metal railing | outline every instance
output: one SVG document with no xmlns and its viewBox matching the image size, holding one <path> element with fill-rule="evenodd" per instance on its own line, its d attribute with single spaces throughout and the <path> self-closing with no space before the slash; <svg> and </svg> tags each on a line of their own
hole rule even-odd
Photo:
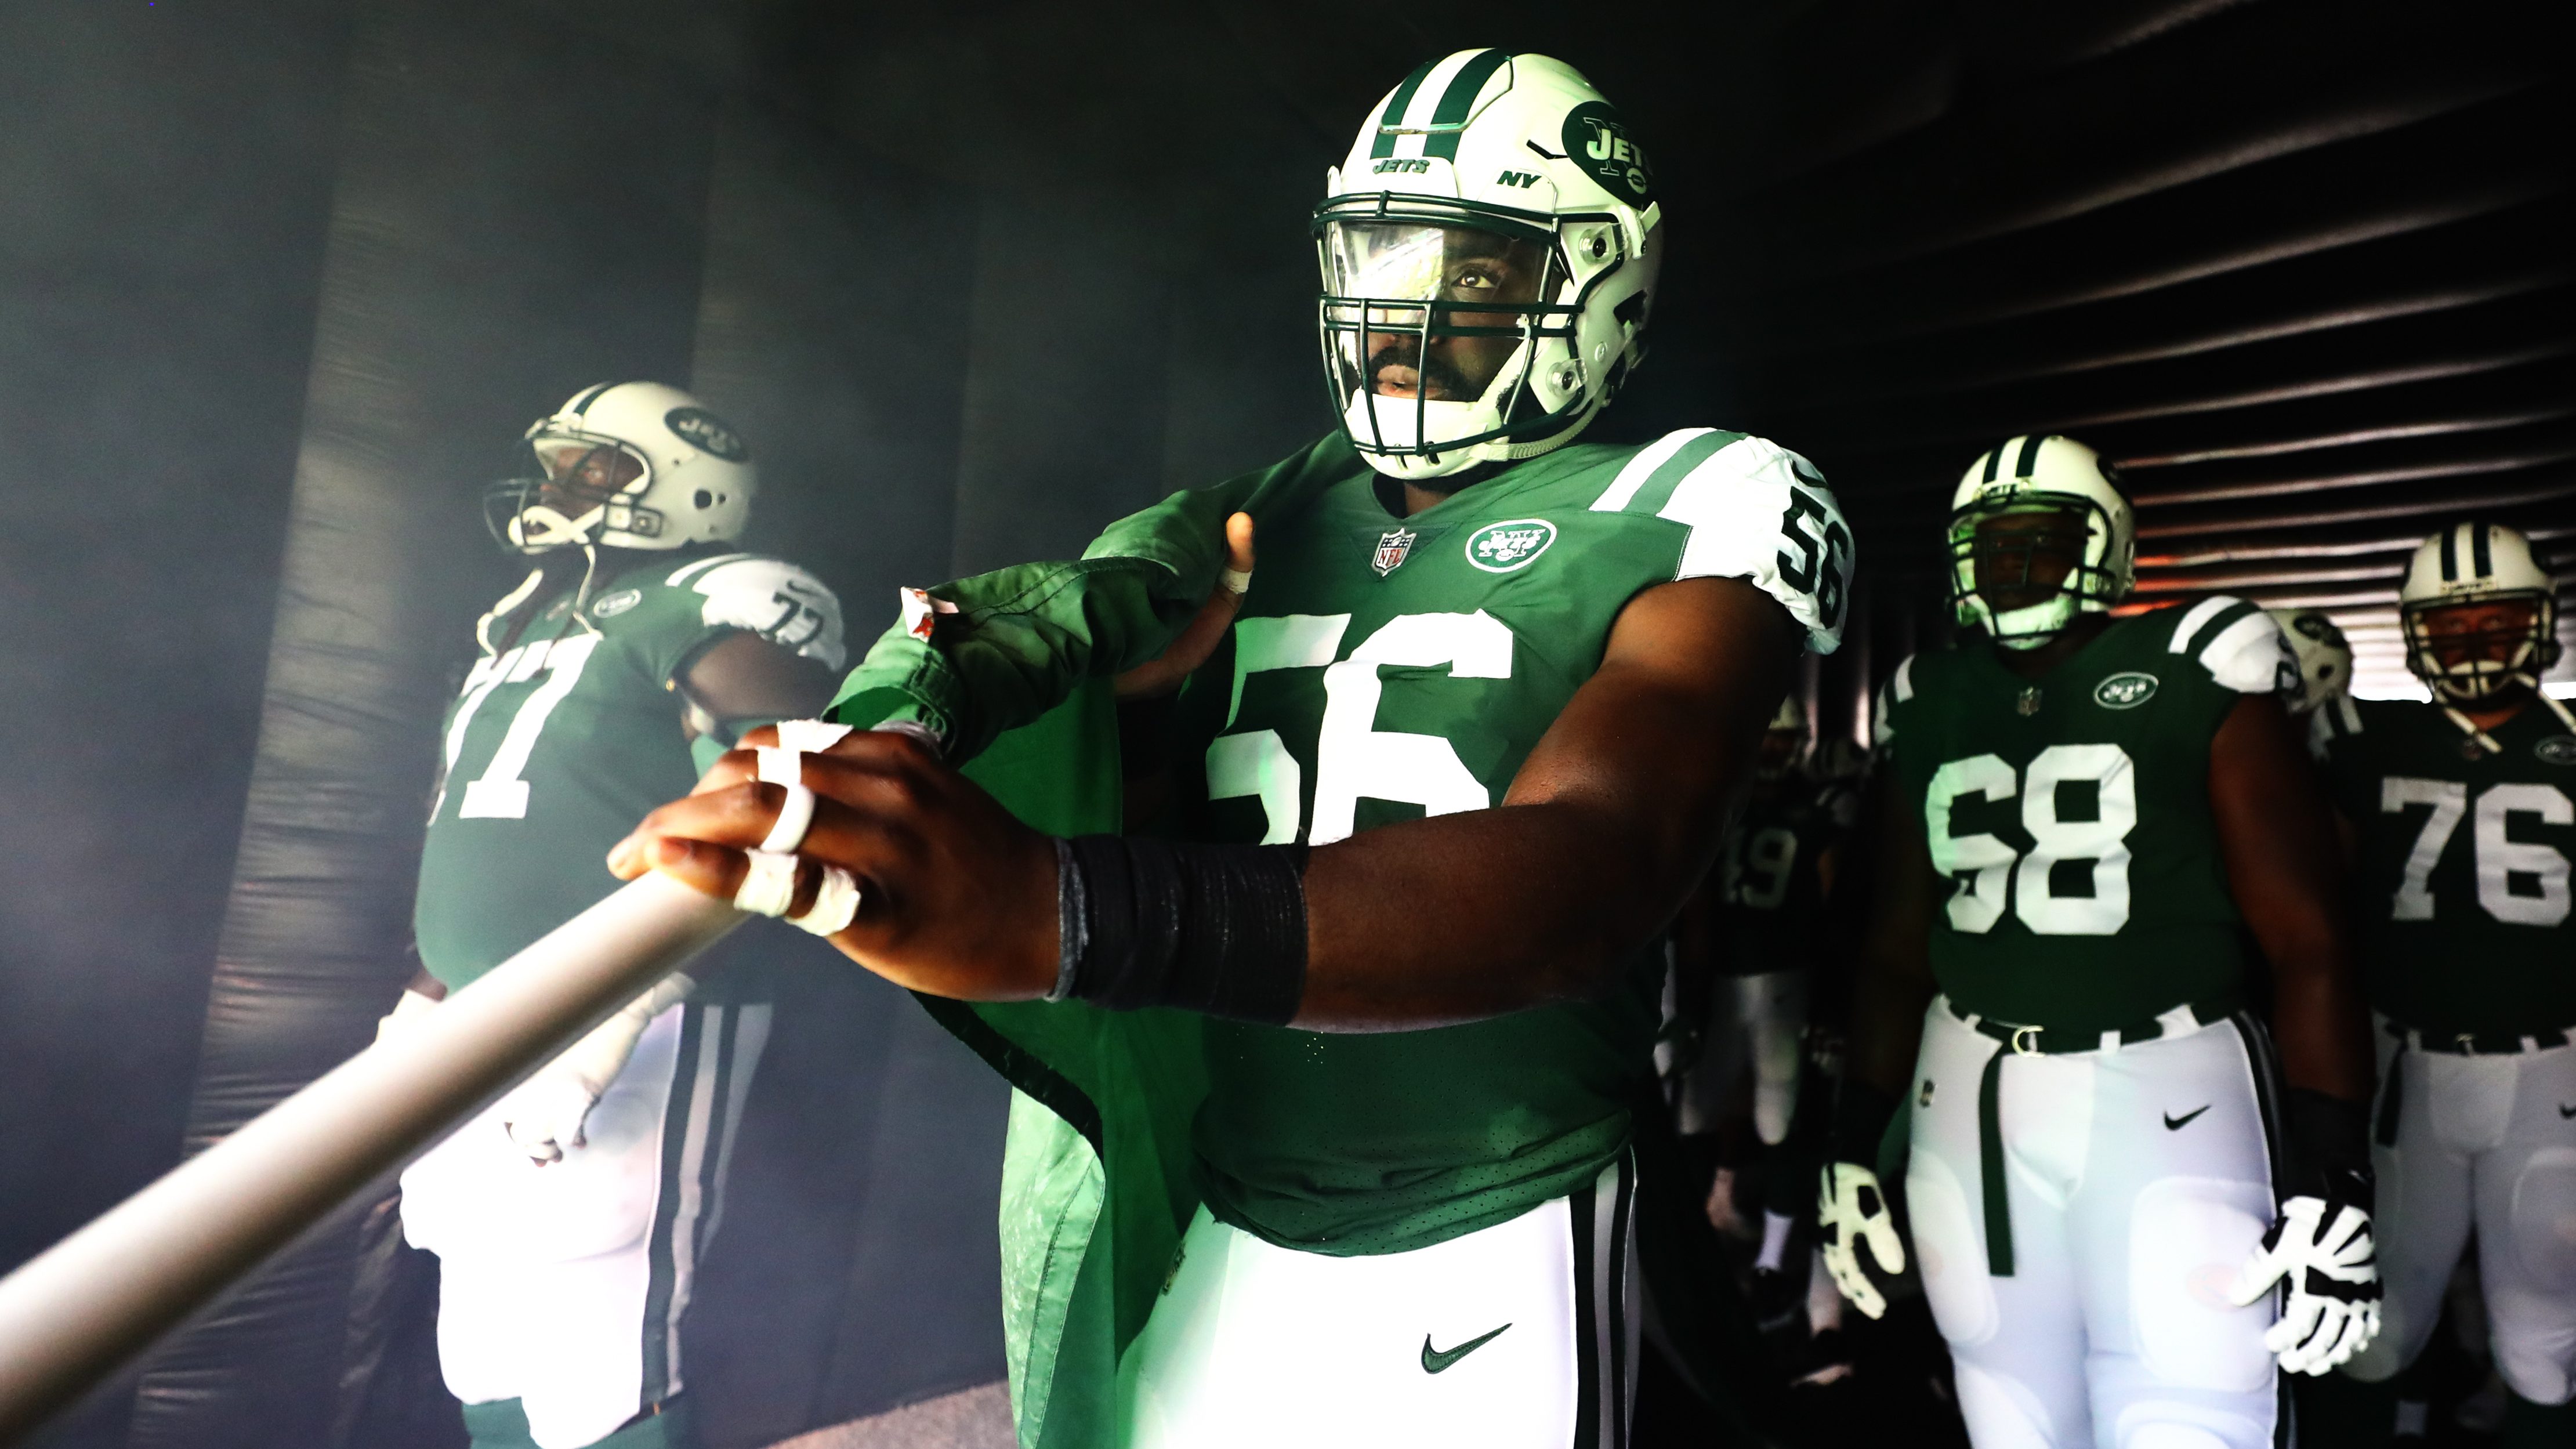
<svg viewBox="0 0 2576 1449">
<path fill-rule="evenodd" d="M 730 905 L 659 875 L 647 875 L 591 907 L 420 1018 L 417 1026 L 361 1052 L 0 1280 L 0 1443 L 14 1443 L 248 1273 L 359 1189 L 498 1097 L 564 1046 L 746 919 Z"/>
</svg>

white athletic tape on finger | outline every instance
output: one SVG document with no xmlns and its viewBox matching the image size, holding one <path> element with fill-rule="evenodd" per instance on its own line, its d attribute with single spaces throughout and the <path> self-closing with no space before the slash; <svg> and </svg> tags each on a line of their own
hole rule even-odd
<svg viewBox="0 0 2576 1449">
<path fill-rule="evenodd" d="M 789 747 L 757 747 L 757 777 L 760 781 L 793 787 L 802 784 L 802 751 Z"/>
<path fill-rule="evenodd" d="M 749 870 L 732 899 L 736 908 L 751 913 L 772 917 L 783 916 L 794 901 L 798 858 L 792 854 L 759 850 L 749 851 Z"/>
<path fill-rule="evenodd" d="M 800 719 L 780 721 L 775 725 L 780 748 L 806 753 L 823 754 L 852 732 L 851 726 L 819 720 Z"/>
<path fill-rule="evenodd" d="M 1226 567 L 1221 570 L 1219 577 L 1219 586 L 1231 594 L 1242 595 L 1247 593 L 1252 577 L 1252 571 Z"/>
<path fill-rule="evenodd" d="M 890 721 L 873 727 L 874 732 L 896 733 L 915 740 L 925 748 L 936 758 L 944 755 L 944 744 L 940 736 L 926 725 L 911 721 Z"/>
<path fill-rule="evenodd" d="M 786 784 L 786 798 L 770 830 L 757 848 L 760 853 L 791 854 L 798 849 L 810 829 L 818 802 L 816 793 L 804 784 Z"/>
<path fill-rule="evenodd" d="M 823 868 L 823 876 L 814 902 L 804 913 L 787 918 L 790 923 L 815 935 L 829 937 L 848 927 L 854 919 L 861 900 L 861 892 L 853 874 L 841 866 L 825 864 Z"/>
</svg>

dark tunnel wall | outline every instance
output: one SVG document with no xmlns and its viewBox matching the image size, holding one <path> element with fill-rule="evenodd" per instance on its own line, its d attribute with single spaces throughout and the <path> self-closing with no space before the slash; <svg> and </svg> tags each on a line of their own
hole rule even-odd
<svg viewBox="0 0 2576 1449">
<path fill-rule="evenodd" d="M 246 25 L 242 7 L 8 4 L 0 71 L 0 555 L 0 853 L 13 863 L 0 911 L 0 1269 L 12 1266 L 171 1164 L 180 1136 L 251 759 L 319 271 L 342 76 L 339 6 L 326 0 L 283 0 Z M 113 1396 L 89 1423 L 104 1443 L 117 1435 Z"/>
<path fill-rule="evenodd" d="M 474 518 L 472 493 L 528 418 L 598 376 L 660 370 L 739 416 L 768 468 L 752 542 L 808 561 L 841 589 L 862 645 L 899 584 L 1073 547 L 1116 511 L 1281 455 L 1330 424 L 1314 378 L 1307 209 L 1369 103 L 1421 59 L 1483 42 L 1564 55 L 1631 112 L 1655 152 L 1672 238 L 1652 361 L 1595 436 L 1631 440 L 1688 424 L 1754 427 L 1812 455 L 1836 482 L 1863 538 L 1854 636 L 1813 685 L 1829 728 L 1858 732 L 1865 683 L 1938 627 L 1933 548 L 1945 490 L 1983 442 L 2028 427 L 2074 430 L 2123 460 L 2142 496 L 2148 598 L 2219 586 L 2337 608 L 2385 683 L 2395 567 L 2435 515 L 2475 503 L 2534 530 L 2562 577 L 2575 567 L 2567 277 L 2569 56 L 2560 12 L 2536 5 L 2325 4 L 2323 0 L 1749 0 L 1599 14 L 1514 0 L 1385 8 L 1351 0 L 995 0 L 933 8 L 775 0 L 303 0 L 164 4 L 6 6 L 0 118 L 0 679 L 9 684 L 0 843 L 21 871 L 0 912 L 0 1268 L 39 1248 L 362 1035 L 393 983 L 430 728 L 474 611 L 509 580 Z M 802 1367 L 762 1350 L 752 1331 L 798 1276 L 776 1259 L 706 1288 L 707 1389 L 746 1444 L 990 1374 L 996 1360 L 907 1339 L 865 1306 L 924 1294 L 929 1232 L 990 1273 L 990 1188 L 924 1167 L 990 1158 L 999 1089 L 872 982 L 829 981 L 809 1003 L 847 1032 L 782 1049 L 762 1089 L 783 1113 L 747 1130 L 744 1172 L 773 1190 L 738 1204 L 729 1233 L 838 1236 L 840 1300 L 803 1299 L 791 1332 L 823 1346 Z M 268 1319 L 259 1348 L 307 1383 L 334 1359 L 327 1254 Z M 282 780 L 337 760 L 332 819 L 277 809 Z M 830 1171 L 798 1177 L 801 1113 L 848 1129 Z M 263 959 L 308 1010 L 287 1022 L 240 1008 Z M 290 483 L 341 479 L 343 512 L 289 511 Z M 125 1442 L 113 1394 L 59 1442 Z M 260 1360 L 199 1339 L 206 1373 Z M 212 1444 L 175 1419 L 140 1436 Z"/>
</svg>

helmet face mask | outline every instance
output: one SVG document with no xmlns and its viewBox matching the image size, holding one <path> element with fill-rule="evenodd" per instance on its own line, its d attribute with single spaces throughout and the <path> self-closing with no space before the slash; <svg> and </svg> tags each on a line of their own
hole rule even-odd
<svg viewBox="0 0 2576 1449">
<path fill-rule="evenodd" d="M 1321 357 L 1332 404 L 1357 452 L 1379 473 L 1428 480 L 1485 462 L 1531 458 L 1572 440 L 1608 401 L 1638 359 L 1661 243 L 1646 161 L 1606 102 L 1571 68 L 1544 56 L 1465 51 L 1421 67 L 1388 97 L 1329 180 L 1313 223 L 1323 290 L 1317 311 Z"/>
<path fill-rule="evenodd" d="M 506 550 L 531 555 L 566 548 L 612 547 L 656 551 L 739 538 L 757 487 L 757 472 L 739 435 L 685 392 L 656 383 L 625 383 L 590 387 L 526 430 L 517 475 L 485 490 L 485 525 Z"/>
<path fill-rule="evenodd" d="M 1561 260 L 1544 236 L 1426 220 L 1325 215 L 1316 224 L 1326 287 L 1319 309 L 1334 398 L 1349 399 L 1344 419 L 1354 437 L 1381 451 L 1432 440 L 1456 449 L 1503 436 L 1538 412 L 1543 423 L 1572 416 L 1561 395 L 1551 410 L 1529 385 L 1532 362 L 1542 339 L 1572 340 L 1578 308 L 1544 302 L 1564 272 Z"/>
<path fill-rule="evenodd" d="M 2065 438 L 2043 435 L 2009 440 L 1973 463 L 1955 492 L 1947 532 L 1950 561 L 1950 601 L 1958 624 L 1984 631 L 1997 645 L 2018 650 L 2037 648 L 2057 636 L 2081 614 L 2106 612 L 2129 593 L 2134 580 L 2134 538 L 2129 506 L 2092 450 Z"/>
<path fill-rule="evenodd" d="M 2559 659 L 2554 580 L 2533 560 L 2527 539 L 2515 529 L 2473 520 L 2449 527 L 2419 545 L 2401 585 L 2399 613 L 2408 666 L 2442 703 L 2476 706 L 2519 689 L 2539 691 L 2541 675 Z"/>
</svg>

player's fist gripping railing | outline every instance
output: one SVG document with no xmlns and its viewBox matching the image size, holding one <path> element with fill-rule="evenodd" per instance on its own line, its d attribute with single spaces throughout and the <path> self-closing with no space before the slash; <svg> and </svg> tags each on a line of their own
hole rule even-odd
<svg viewBox="0 0 2576 1449">
<path fill-rule="evenodd" d="M 13 1442 L 225 1289 L 364 1185 L 398 1165 L 673 972 L 744 919 L 732 906 L 663 876 L 640 878 L 534 943 L 434 1009 L 423 999 L 398 1006 L 371 1046 L 0 1280 L 0 1443 Z M 578 1114 L 556 1133 L 578 1137 Z"/>
</svg>

